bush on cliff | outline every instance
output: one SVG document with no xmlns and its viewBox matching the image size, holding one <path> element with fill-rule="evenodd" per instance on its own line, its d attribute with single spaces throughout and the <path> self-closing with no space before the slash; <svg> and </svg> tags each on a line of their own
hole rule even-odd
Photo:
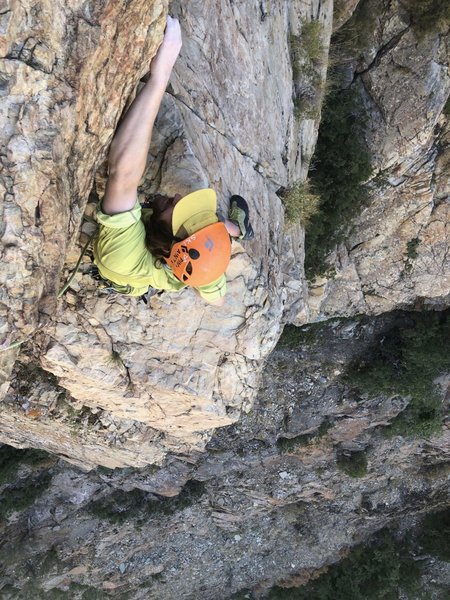
<svg viewBox="0 0 450 600">
<path fill-rule="evenodd" d="M 419 567 L 415 563 L 405 548 L 395 541 L 391 533 L 386 530 L 377 535 L 371 545 L 354 548 L 348 556 L 338 564 L 331 566 L 327 572 L 307 585 L 297 589 L 285 589 L 278 587 L 273 588 L 268 596 L 269 600 L 383 600 L 398 598 L 398 588 L 413 592 L 417 587 L 417 582 L 420 575 Z"/>
<path fill-rule="evenodd" d="M 450 371 L 450 354 L 444 350 L 450 346 L 450 310 L 442 313 L 412 313 L 407 323 L 395 327 L 385 334 L 363 358 L 353 364 L 348 371 L 347 379 L 363 391 L 372 395 L 383 394 L 390 395 L 395 394 L 412 398 L 406 409 L 396 417 L 387 430 L 388 434 L 427 436 L 439 430 L 443 411 L 441 394 L 433 382 L 437 377 Z"/>
<path fill-rule="evenodd" d="M 51 482 L 52 476 L 48 469 L 56 461 L 49 454 L 36 450 L 23 450 L 4 445 L 0 449 L 0 486 L 5 486 L 0 493 L 0 522 L 15 511 L 19 512 L 31 506 L 40 495 L 47 489 Z M 26 477 L 17 478 L 16 475 L 22 465 L 27 465 L 32 468 Z"/>
<path fill-rule="evenodd" d="M 403 0 L 402 4 L 408 11 L 410 16 L 412 29 L 421 37 L 429 33 L 442 33 L 448 30 L 450 23 L 450 3 L 446 0 Z"/>
<path fill-rule="evenodd" d="M 190 480 L 185 485 L 178 496 L 171 498 L 158 497 L 139 489 L 134 489 L 130 491 L 126 491 L 119 489 L 112 491 L 109 495 L 90 503 L 87 508 L 89 512 L 100 519 L 105 519 L 113 523 L 122 523 L 129 520 L 141 525 L 153 516 L 170 515 L 187 507 L 197 502 L 206 490 L 203 482 Z"/>
<path fill-rule="evenodd" d="M 443 561 L 450 563 L 450 508 L 447 508 L 446 510 L 431 514 L 426 517 L 423 523 L 423 527 L 421 533 L 418 538 L 418 542 L 424 552 L 438 558 Z"/>
<path fill-rule="evenodd" d="M 303 182 L 297 181 L 280 195 L 285 208 L 285 218 L 287 223 L 300 223 L 303 227 L 308 228 L 312 218 L 319 211 L 320 197 L 312 192 L 309 182 Z"/>
</svg>

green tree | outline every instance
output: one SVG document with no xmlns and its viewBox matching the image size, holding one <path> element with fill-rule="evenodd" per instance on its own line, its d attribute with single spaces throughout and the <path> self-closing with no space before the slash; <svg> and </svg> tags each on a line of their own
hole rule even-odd
<svg viewBox="0 0 450 600">
<path fill-rule="evenodd" d="M 319 211 L 311 216 L 306 236 L 306 246 L 305 269 L 309 280 L 327 271 L 326 257 L 336 244 L 344 239 L 351 219 L 357 215 L 368 198 L 367 188 L 363 185 L 372 172 L 369 154 L 363 140 L 367 119 L 361 100 L 356 89 L 352 87 L 344 90 L 335 90 L 328 96 L 323 113 L 323 118 L 320 126 L 316 151 L 312 161 L 310 176 L 312 192 L 320 197 Z"/>
<path fill-rule="evenodd" d="M 389 332 L 385 333 L 369 351 L 349 368 L 347 375 L 348 381 L 371 395 L 384 394 L 389 395 L 396 394 L 410 398 L 409 405 L 393 422 L 387 431 L 392 434 L 427 436 L 440 429 L 443 409 L 442 404 L 442 395 L 433 382 L 438 376 L 450 371 L 450 354 L 443 349 L 450 347 L 450 310 L 440 313 L 431 312 L 411 314 L 407 323 L 393 327 Z"/>
</svg>

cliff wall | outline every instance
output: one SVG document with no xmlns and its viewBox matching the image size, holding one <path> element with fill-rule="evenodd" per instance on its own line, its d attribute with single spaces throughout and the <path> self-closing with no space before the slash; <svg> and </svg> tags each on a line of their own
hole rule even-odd
<svg viewBox="0 0 450 600">
<path fill-rule="evenodd" d="M 444 109 L 450 92 L 448 22 L 436 20 L 432 27 L 425 30 L 421 27 L 420 10 L 414 11 L 412 3 L 395 1 L 383 7 L 377 2 L 365 0 L 345 26 L 353 38 L 355 47 L 341 46 L 337 35 L 335 52 L 339 62 L 346 62 L 346 81 L 360 93 L 369 116 L 366 139 L 373 166 L 370 201 L 354 222 L 344 243 L 340 244 L 331 260 L 335 273 L 333 277 L 316 280 L 310 288 L 309 304 L 310 312 L 298 321 L 359 314 L 378 314 L 398 308 L 436 309 L 448 306 L 450 288 L 449 241 L 449 121 Z M 341 18 L 350 16 L 342 6 Z"/>
<path fill-rule="evenodd" d="M 274 584 L 300 585 L 386 525 L 448 506 L 449 425 L 448 420 L 448 378 L 444 374 L 424 391 L 425 409 L 433 406 L 433 428 L 392 429 L 414 406 L 412 390 L 363 392 L 347 375 L 356 362 L 364 365 L 374 347 L 385 350 L 400 374 L 399 357 L 382 344 L 392 327 L 405 327 L 412 314 L 386 312 L 395 309 L 438 309 L 448 307 L 448 29 L 419 30 L 409 0 L 388 2 L 312 0 L 248 3 L 192 0 L 171 3 L 170 9 L 182 22 L 184 45 L 157 121 L 146 174 L 139 191 L 142 201 L 157 190 L 184 193 L 203 184 L 216 188 L 222 212 L 236 191 L 249 199 L 256 236 L 252 243 L 234 243 L 225 307 L 204 306 L 192 292 L 152 294 L 148 305 L 103 293 L 93 277 L 88 252 L 64 295 L 57 298 L 95 227 L 91 218 L 104 189 L 106 152 L 121 113 L 133 98 L 161 39 L 169 3 L 110 0 L 102 2 L 12 2 L 2 14 L 1 107 L 2 213 L 0 443 L 46 450 L 52 455 L 24 461 L 13 474 L 7 447 L 0 447 L 0 591 L 5 598 L 73 597 L 192 598 L 263 597 Z M 369 119 L 366 140 L 374 165 L 370 200 L 330 258 L 335 275 L 308 283 L 304 277 L 304 232 L 301 224 L 286 224 L 281 195 L 292 183 L 306 179 L 313 155 L 327 83 L 327 66 L 336 60 L 345 65 L 346 83 L 361 92 Z M 333 45 L 343 26 L 363 40 L 358 51 Z M 311 324 L 289 342 L 290 328 L 274 350 L 285 323 Z M 418 425 L 431 424 L 427 409 Z M 445 334 L 433 347 L 446 349 Z M 311 48 L 311 28 L 319 35 Z"/>
<path fill-rule="evenodd" d="M 382 185 L 374 182 L 372 200 L 359 216 L 347 240 L 336 249 L 336 277 L 308 285 L 303 274 L 304 234 L 300 225 L 285 227 L 283 206 L 277 192 L 306 177 L 316 139 L 333 17 L 332 2 L 275 2 L 251 7 L 219 1 L 205 6 L 193 1 L 171 7 L 181 18 L 185 43 L 159 117 L 140 194 L 141 199 L 159 189 L 170 193 L 208 184 L 216 187 L 223 212 L 230 194 L 239 192 L 251 201 L 256 241 L 233 245 L 227 302 L 222 310 L 201 304 L 192 292 L 153 294 L 147 307 L 131 299 L 103 295 L 92 275 L 88 255 L 64 296 L 57 300 L 57 292 L 68 277 L 93 226 L 82 215 L 92 216 L 95 203 L 102 194 L 107 148 L 123 108 L 130 102 L 160 41 L 168 5 L 158 2 L 130 6 L 117 2 L 73 4 L 50 11 L 49 5 L 14 5 L 1 17 L 5 33 L 3 128 L 5 201 L 2 210 L 3 286 L 1 441 L 16 445 L 44 448 L 86 467 L 160 464 L 167 452 L 202 451 L 215 428 L 235 422 L 252 407 L 263 364 L 275 344 L 285 322 L 303 323 L 332 316 L 382 312 L 398 307 L 445 307 L 448 297 L 447 239 L 448 181 L 448 118 L 442 111 L 449 92 L 447 37 L 441 30 L 419 36 L 408 11 L 396 1 L 376 17 L 361 53 L 348 59 L 348 78 L 360 89 L 371 117 L 367 138 L 376 171 L 383 175 Z M 319 23 L 319 63 L 312 80 L 307 44 L 307 23 Z M 301 115 L 295 110 L 296 95 L 310 89 L 313 78 L 319 110 Z M 351 23 L 355 3 L 340 3 L 339 22 Z M 302 70 L 293 65 L 293 39 L 303 41 Z M 414 257 L 407 255 L 414 241 Z"/>
<path fill-rule="evenodd" d="M 298 587 L 347 554 L 350 548 L 367 540 L 380 528 L 398 523 L 403 527 L 430 511 L 444 509 L 449 503 L 450 436 L 448 418 L 434 434 L 417 437 L 389 433 L 389 425 L 411 400 L 400 394 L 363 394 L 343 376 L 354 360 L 367 357 L 376 337 L 385 336 L 394 325 L 404 327 L 410 316 L 393 314 L 321 324 L 292 340 L 286 335 L 266 366 L 253 411 L 234 424 L 217 430 L 207 446 L 207 452 L 171 455 L 161 468 L 98 470 L 84 473 L 48 456 L 33 466 L 24 464 L 0 486 L 2 541 L 0 548 L 1 592 L 5 600 L 65 594 L 77 600 L 90 594 L 121 599 L 191 599 L 263 598 L 274 584 Z M 31 507 L 27 501 L 32 489 L 37 496 Z"/>
<path fill-rule="evenodd" d="M 313 18 L 322 23 L 322 54 L 326 57 L 332 21 L 332 3 L 322 2 L 246 6 L 217 1 L 205 7 L 196 1 L 172 6 L 182 22 L 184 45 L 156 124 L 147 173 L 142 184 L 141 199 L 158 190 L 184 193 L 203 184 L 217 189 L 221 211 L 226 212 L 229 195 L 239 193 L 250 200 L 256 241 L 243 245 L 235 242 L 228 277 L 229 292 L 224 309 L 203 305 L 191 291 L 152 295 L 148 308 L 131 299 L 102 295 L 90 273 L 88 257 L 64 296 L 57 303 L 55 295 L 78 258 L 77 233 L 85 205 L 90 216 L 104 185 L 104 158 L 118 117 L 146 69 L 160 39 L 167 5 L 150 3 L 141 17 L 138 4 L 120 20 L 111 14 L 122 6 L 112 2 L 99 7 L 90 27 L 76 10 L 65 17 L 84 24 L 73 33 L 73 44 L 81 44 L 89 30 L 83 51 L 83 69 L 74 71 L 75 55 L 57 64 L 65 78 L 72 74 L 76 100 L 66 102 L 66 118 L 57 135 L 73 138 L 74 150 L 68 142 L 64 147 L 77 185 L 66 185 L 57 202 L 65 202 L 66 224 L 57 226 L 50 209 L 55 194 L 48 188 L 49 199 L 40 210 L 40 219 L 66 239 L 64 245 L 48 234 L 59 261 L 42 249 L 46 238 L 33 221 L 5 246 L 7 252 L 19 253 L 21 262 L 10 263 L 14 278 L 5 271 L 3 293 L 11 310 L 4 328 L 4 347 L 25 340 L 9 389 L 6 366 L 1 440 L 20 445 L 31 444 L 54 451 L 64 447 L 64 456 L 87 466 L 97 463 L 102 453 L 104 466 L 140 465 L 160 461 L 167 450 L 188 451 L 203 448 L 213 429 L 235 421 L 254 399 L 261 367 L 281 332 L 284 309 L 304 306 L 306 287 L 302 273 L 303 242 L 300 226 L 285 235 L 282 203 L 275 192 L 306 173 L 319 125 L 313 120 L 300 121 L 293 116 L 293 89 L 289 34 Z M 37 300 L 29 303 L 20 291 L 10 292 L 8 285 L 23 278 L 21 265 L 37 254 L 41 263 L 26 276 Z M 49 161 L 51 177 L 66 179 L 66 161 Z M 33 306 L 34 317 L 15 321 L 12 315 L 21 310 L 20 306 Z M 127 45 L 116 53 L 108 51 L 114 31 L 117 39 L 127 38 Z M 35 280 L 45 277 L 52 281 L 52 293 L 36 287 Z M 29 65 L 12 61 L 10 69 L 19 68 L 40 79 Z M 18 198 L 11 197 L 10 208 L 17 216 L 24 211 Z M 25 403 L 22 393 L 30 376 L 36 379 Z M 16 231 L 5 212 L 5 237 Z M 10 367 L 18 347 L 5 351 Z M 80 243 L 84 243 L 91 223 L 83 226 Z M 37 161 L 29 165 L 41 174 Z M 66 266 L 61 271 L 66 246 Z M 45 321 L 38 315 L 52 313 Z M 26 199 L 31 206 L 29 187 Z"/>
</svg>

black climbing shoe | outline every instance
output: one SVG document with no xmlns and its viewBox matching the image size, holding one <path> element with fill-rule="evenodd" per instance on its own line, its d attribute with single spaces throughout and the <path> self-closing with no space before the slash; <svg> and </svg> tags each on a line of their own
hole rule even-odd
<svg viewBox="0 0 450 600">
<path fill-rule="evenodd" d="M 239 227 L 241 234 L 237 239 L 244 240 L 250 240 L 254 238 L 254 232 L 249 220 L 249 208 L 245 199 L 238 195 L 233 195 L 230 199 L 230 206 L 228 216 L 229 220 L 236 224 Z"/>
<path fill-rule="evenodd" d="M 89 270 L 91 277 L 97 281 L 102 281 L 102 278 L 96 265 L 92 264 L 91 266 L 90 264 L 90 270 Z"/>
</svg>

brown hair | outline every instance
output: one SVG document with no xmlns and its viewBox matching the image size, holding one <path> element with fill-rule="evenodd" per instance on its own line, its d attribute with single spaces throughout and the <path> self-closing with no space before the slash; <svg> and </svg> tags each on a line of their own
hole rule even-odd
<svg viewBox="0 0 450 600">
<path fill-rule="evenodd" d="M 146 246 L 149 251 L 157 260 L 157 266 L 161 266 L 164 261 L 170 254 L 171 248 L 176 239 L 173 235 L 171 225 L 171 212 L 169 221 L 166 214 L 164 219 L 161 214 L 172 206 L 173 199 L 169 197 L 157 194 L 149 205 L 153 211 L 151 216 L 144 221 L 146 233 Z"/>
</svg>

